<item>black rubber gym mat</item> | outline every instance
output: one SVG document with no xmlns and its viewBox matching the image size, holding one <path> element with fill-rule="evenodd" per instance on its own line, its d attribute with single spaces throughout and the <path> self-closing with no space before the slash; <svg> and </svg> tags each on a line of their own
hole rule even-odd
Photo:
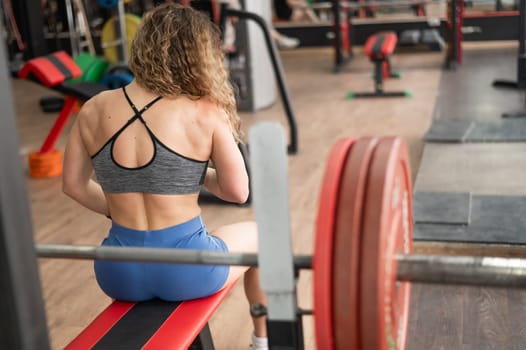
<svg viewBox="0 0 526 350">
<path fill-rule="evenodd" d="M 415 223 L 414 228 L 414 239 L 428 241 L 442 241 L 476 243 L 522 244 L 526 244 L 526 197 L 521 196 L 472 195 L 472 199 L 471 220 L 469 225 L 433 224 Z"/>
<path fill-rule="evenodd" d="M 430 128 L 427 132 L 425 136 L 425 140 L 429 142 L 465 142 L 465 137 L 468 132 L 472 126 L 473 122 L 472 120 L 458 119 L 442 119 L 438 120 L 434 120 Z"/>
<path fill-rule="evenodd" d="M 499 79 L 517 80 L 517 47 L 515 43 L 504 44 L 491 47 L 473 47 L 463 49 L 463 62 L 453 70 L 443 70 L 435 107 L 434 120 L 456 119 L 479 120 L 499 120 L 504 112 L 525 110 L 524 98 L 525 92 L 521 89 L 497 88 L 492 85 L 493 81 Z"/>
<path fill-rule="evenodd" d="M 474 122 L 474 127 L 470 130 L 468 132 L 466 136 L 466 142 L 517 142 L 526 141 L 526 118 L 520 118 L 518 119 L 502 119 L 494 121 L 478 121 Z"/>
<path fill-rule="evenodd" d="M 413 196 L 413 215 L 415 223 L 432 224 L 468 225 L 470 223 L 471 211 L 471 193 L 421 192 L 416 192 Z"/>
<path fill-rule="evenodd" d="M 429 142 L 521 142 L 526 141 L 526 118 L 508 119 L 493 120 L 489 121 L 485 120 L 445 119 L 435 120 L 425 136 L 425 140 Z"/>
</svg>

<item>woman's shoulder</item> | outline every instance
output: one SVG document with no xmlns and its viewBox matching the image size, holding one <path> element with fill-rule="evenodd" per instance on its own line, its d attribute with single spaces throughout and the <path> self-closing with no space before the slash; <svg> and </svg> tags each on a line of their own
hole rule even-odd
<svg viewBox="0 0 526 350">
<path fill-rule="evenodd" d="M 220 122 L 228 119 L 225 110 L 216 103 L 210 99 L 205 97 L 197 101 L 198 108 L 198 112 L 203 118 L 207 118 L 212 120 L 216 120 Z"/>
<path fill-rule="evenodd" d="M 106 90 L 99 93 L 88 100 L 82 105 L 81 111 L 88 112 L 91 114 L 104 108 L 108 104 L 113 102 L 110 101 L 115 101 L 115 97 L 116 97 L 120 90 Z"/>
<path fill-rule="evenodd" d="M 108 105 L 112 103 L 111 101 L 115 101 L 117 90 L 107 90 L 99 93 L 91 98 L 82 104 L 78 117 L 81 124 L 87 126 L 92 126 L 97 125 L 99 118 L 103 113 L 101 112 L 106 109 Z"/>
</svg>

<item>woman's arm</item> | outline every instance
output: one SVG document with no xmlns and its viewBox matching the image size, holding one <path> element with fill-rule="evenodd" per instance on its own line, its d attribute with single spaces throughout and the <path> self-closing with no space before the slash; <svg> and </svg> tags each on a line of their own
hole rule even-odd
<svg viewBox="0 0 526 350">
<path fill-rule="evenodd" d="M 86 112 L 81 110 L 70 132 L 69 138 L 65 149 L 63 171 L 63 189 L 64 193 L 85 207 L 98 213 L 109 216 L 109 211 L 106 199 L 100 185 L 91 179 L 93 173 L 93 169 L 90 157 L 86 149 L 81 135 L 80 126 L 81 121 Z"/>
<path fill-rule="evenodd" d="M 230 126 L 226 117 L 219 122 L 214 131 L 212 141 L 212 151 L 211 158 L 215 168 L 208 168 L 205 178 L 204 185 L 214 195 L 226 201 L 239 203 L 243 203 L 247 200 L 249 193 L 248 175 L 246 169 L 243 157 L 235 141 Z"/>
</svg>

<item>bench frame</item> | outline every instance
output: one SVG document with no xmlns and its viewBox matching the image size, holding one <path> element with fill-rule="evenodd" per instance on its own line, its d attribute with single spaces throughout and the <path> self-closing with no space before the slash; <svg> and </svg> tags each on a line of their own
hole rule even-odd
<svg viewBox="0 0 526 350">
<path fill-rule="evenodd" d="M 392 70 L 389 57 L 394 51 L 397 42 L 397 38 L 395 32 L 380 32 L 373 35 L 368 38 L 363 51 L 368 55 L 370 59 L 374 64 L 374 71 L 373 75 L 374 83 L 374 92 L 349 92 L 347 98 L 379 97 L 404 97 L 412 95 L 407 91 L 385 91 L 383 85 L 385 79 L 390 78 L 400 78 L 400 74 Z"/>
</svg>

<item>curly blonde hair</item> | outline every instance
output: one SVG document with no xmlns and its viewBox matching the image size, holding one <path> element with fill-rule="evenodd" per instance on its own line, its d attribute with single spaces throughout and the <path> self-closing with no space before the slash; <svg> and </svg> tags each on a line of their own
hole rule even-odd
<svg viewBox="0 0 526 350">
<path fill-rule="evenodd" d="M 225 65 L 219 28 L 204 14 L 187 6 L 170 3 L 166 3 L 158 6 L 145 14 L 141 24 L 131 44 L 131 50 L 128 64 L 135 77 L 137 83 L 149 91 L 160 96 L 186 96 L 191 99 L 196 100 L 206 97 L 215 103 L 227 113 L 234 136 L 241 143 L 240 119 L 237 113 L 236 101 Z"/>
</svg>

